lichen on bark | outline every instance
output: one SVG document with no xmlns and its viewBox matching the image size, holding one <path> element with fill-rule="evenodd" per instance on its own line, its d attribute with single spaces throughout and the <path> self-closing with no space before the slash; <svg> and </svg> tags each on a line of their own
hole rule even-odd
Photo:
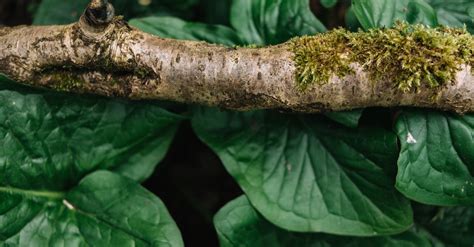
<svg viewBox="0 0 474 247">
<path fill-rule="evenodd" d="M 364 68 L 369 74 L 369 78 L 375 81 L 391 78 L 395 86 L 405 92 L 412 90 L 416 91 L 425 86 L 435 88 L 454 81 L 457 72 L 461 70 L 461 65 L 466 64 L 474 67 L 474 39 L 465 29 L 461 29 L 444 27 L 432 28 L 422 25 L 410 25 L 399 21 L 393 28 L 372 29 L 365 32 L 350 32 L 344 29 L 338 29 L 322 34 L 296 38 L 290 41 L 290 49 L 294 52 L 297 86 L 303 90 L 312 85 L 325 84 L 334 76 L 343 77 L 354 72 L 352 64 L 356 63 Z"/>
</svg>

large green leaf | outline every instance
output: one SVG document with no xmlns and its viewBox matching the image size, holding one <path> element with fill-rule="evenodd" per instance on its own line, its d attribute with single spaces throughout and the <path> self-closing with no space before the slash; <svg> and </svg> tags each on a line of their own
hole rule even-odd
<svg viewBox="0 0 474 247">
<path fill-rule="evenodd" d="M 474 244 L 474 207 L 450 207 L 448 208 L 441 208 L 436 216 L 431 220 L 427 226 L 425 226 L 435 238 L 442 241 L 446 246 L 455 247 L 472 247 Z"/>
<path fill-rule="evenodd" d="M 61 190 L 78 181 L 85 174 L 98 169 L 109 169 L 139 181 L 145 180 L 153 171 L 155 166 L 164 156 L 182 118 L 166 111 L 153 104 L 136 102 L 132 103 L 95 97 L 65 95 L 41 91 L 18 89 L 18 92 L 4 88 L 12 88 L 12 82 L 0 81 L 0 142 L 0 181 L 11 186 L 29 185 L 23 189 L 46 189 Z"/>
<path fill-rule="evenodd" d="M 187 22 L 175 17 L 147 17 L 149 18 L 134 19 L 130 21 L 130 24 L 146 32 L 165 38 L 169 38 L 189 40 L 201 40 L 209 42 L 231 46 L 240 44 L 241 42 L 235 31 L 225 26 L 219 25 L 210 25 L 198 23 Z"/>
<path fill-rule="evenodd" d="M 281 43 L 293 37 L 308 34 L 315 34 L 326 30 L 324 26 L 312 13 L 309 6 L 309 1 L 305 0 L 233 0 L 231 11 L 231 23 L 245 43 L 250 44 L 265 45 Z"/>
<path fill-rule="evenodd" d="M 262 217 L 251 205 L 245 196 L 242 196 L 225 205 L 216 215 L 214 219 L 214 223 L 218 234 L 221 247 L 247 246 L 260 247 L 265 247 L 269 246 L 276 247 L 290 247 L 294 246 L 303 247 L 312 247 L 316 246 L 333 247 L 431 247 L 430 243 L 427 239 L 417 235 L 414 231 L 409 231 L 399 235 L 383 237 L 360 238 L 356 237 L 344 237 L 325 234 L 307 233 L 298 233 L 292 232 L 276 227 Z"/>
<path fill-rule="evenodd" d="M 474 33 L 474 0 L 427 0 L 433 7 L 436 10 L 438 19 L 440 24 L 452 27 L 461 27 L 461 28 L 465 25 L 471 33 Z"/>
<path fill-rule="evenodd" d="M 97 171 L 87 176 L 79 183 L 67 191 L 47 191 L 37 188 L 33 190 L 25 190 L 30 184 L 26 181 L 14 187 L 0 179 L 0 245 L 5 246 L 184 246 L 178 229 L 161 200 L 132 180 L 107 171 Z M 23 172 L 18 172 L 19 177 Z"/>
<path fill-rule="evenodd" d="M 409 202 L 394 190 L 392 179 L 386 174 L 394 168 L 398 153 L 396 135 L 377 128 L 356 130 L 336 125 L 317 116 L 286 115 L 268 112 L 235 113 L 202 108 L 196 111 L 192 121 L 193 127 L 198 136 L 217 153 L 230 173 L 237 181 L 252 203 L 263 216 L 276 225 L 289 230 L 307 232 L 323 232 L 339 234 L 368 236 L 399 233 L 410 227 L 412 223 L 412 213 Z"/>
<path fill-rule="evenodd" d="M 413 203 L 413 207 L 415 215 L 415 220 L 417 224 L 423 231 L 420 232 L 428 238 L 433 243 L 433 247 L 472 247 L 474 244 L 474 207 L 465 207 L 461 206 L 455 207 L 439 207 L 416 203 Z"/>
<path fill-rule="evenodd" d="M 423 0 L 352 0 L 352 8 L 363 28 L 366 29 L 377 27 L 390 27 L 398 20 L 408 21 L 410 23 L 421 23 L 432 26 L 436 26 L 438 23 L 436 14 L 433 8 Z"/>
<path fill-rule="evenodd" d="M 459 116 L 454 114 L 431 111 L 426 110 L 407 110 L 402 112 L 397 121 L 396 128 L 401 144 L 401 154 L 398 162 L 397 189 L 411 199 L 424 203 L 440 205 L 474 205 L 474 115 Z"/>
</svg>

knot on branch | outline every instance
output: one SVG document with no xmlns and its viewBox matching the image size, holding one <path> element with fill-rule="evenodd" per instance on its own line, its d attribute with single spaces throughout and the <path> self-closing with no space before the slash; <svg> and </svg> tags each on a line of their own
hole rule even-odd
<svg viewBox="0 0 474 247">
<path fill-rule="evenodd" d="M 113 5 L 107 2 L 109 1 L 105 0 L 92 0 L 86 9 L 83 15 L 84 19 L 88 25 L 92 26 L 93 27 L 99 27 L 108 25 L 113 19 L 115 14 L 115 11 Z"/>
</svg>

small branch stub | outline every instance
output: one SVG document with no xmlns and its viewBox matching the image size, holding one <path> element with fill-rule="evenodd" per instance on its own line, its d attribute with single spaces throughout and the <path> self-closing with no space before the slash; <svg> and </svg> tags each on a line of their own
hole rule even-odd
<svg viewBox="0 0 474 247">
<path fill-rule="evenodd" d="M 113 5 L 107 2 L 109 1 L 106 0 L 92 0 L 91 2 L 86 9 L 83 15 L 83 17 L 87 24 L 94 27 L 98 27 L 102 26 L 107 25 L 113 20 L 115 13 L 115 11 Z"/>
</svg>

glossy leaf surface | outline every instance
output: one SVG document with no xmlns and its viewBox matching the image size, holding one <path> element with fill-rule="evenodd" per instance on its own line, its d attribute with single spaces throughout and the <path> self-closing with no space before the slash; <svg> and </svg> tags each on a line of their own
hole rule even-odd
<svg viewBox="0 0 474 247">
<path fill-rule="evenodd" d="M 305 232 L 322 232 L 351 235 L 371 236 L 375 234 L 391 234 L 401 232 L 409 228 L 412 223 L 412 213 L 408 201 L 395 191 L 392 181 L 386 173 L 395 165 L 397 154 L 396 136 L 380 129 L 353 130 L 332 123 L 316 116 L 308 116 L 288 115 L 266 112 L 236 113 L 206 109 L 197 110 L 193 119 L 193 127 L 198 136 L 218 154 L 228 171 L 237 181 L 259 212 L 272 223 L 289 230 Z"/>
</svg>

